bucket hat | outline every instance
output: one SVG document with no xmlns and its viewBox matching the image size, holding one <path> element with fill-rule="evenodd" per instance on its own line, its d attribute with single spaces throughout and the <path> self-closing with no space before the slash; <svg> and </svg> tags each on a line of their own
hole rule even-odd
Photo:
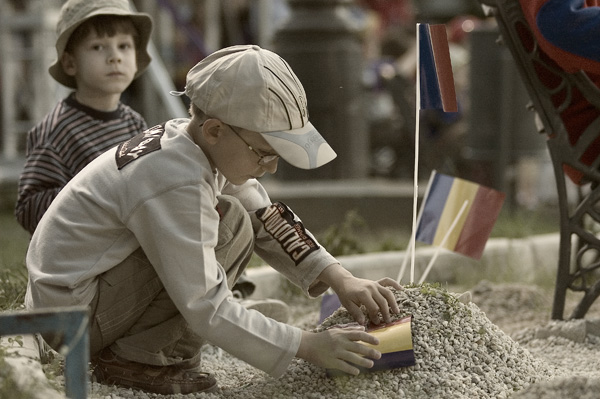
<svg viewBox="0 0 600 399">
<path fill-rule="evenodd" d="M 147 47 L 152 29 L 152 19 L 148 14 L 136 12 L 130 9 L 128 0 L 69 0 L 62 6 L 57 26 L 57 39 L 56 43 L 57 59 L 53 65 L 49 67 L 49 73 L 55 80 L 64 85 L 71 88 L 76 88 L 76 82 L 74 78 L 66 74 L 63 69 L 60 61 L 68 41 L 71 35 L 77 27 L 92 17 L 100 15 L 109 15 L 126 16 L 130 17 L 139 35 L 140 47 L 136 48 L 137 66 L 137 72 L 134 77 L 134 79 L 143 73 L 150 63 L 151 58 L 147 51 Z"/>
<path fill-rule="evenodd" d="M 334 151 L 308 119 L 306 94 L 301 83 L 287 62 L 275 53 L 255 45 L 238 45 L 225 48 L 212 53 L 197 64 L 187 73 L 185 90 L 181 92 L 171 92 L 172 95 L 187 95 L 193 103 L 207 115 L 219 119 L 224 123 L 260 133 L 274 150 L 287 162 L 296 167 L 303 169 L 313 169 L 328 163 L 337 156 Z"/>
</svg>

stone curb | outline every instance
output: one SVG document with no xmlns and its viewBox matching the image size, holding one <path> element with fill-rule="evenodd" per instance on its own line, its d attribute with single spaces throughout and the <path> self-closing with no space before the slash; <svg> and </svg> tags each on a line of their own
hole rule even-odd
<svg viewBox="0 0 600 399">
<path fill-rule="evenodd" d="M 12 378 L 17 386 L 23 392 L 27 392 L 34 399 L 61 399 L 66 397 L 51 387 L 40 362 L 39 348 L 36 340 L 33 335 L 13 335 L 11 336 L 2 336 L 0 340 L 0 346 L 5 354 L 4 360 L 6 365 L 10 368 Z M 15 343 L 9 344 L 9 338 L 16 340 L 22 341 L 22 346 Z"/>
<path fill-rule="evenodd" d="M 481 259 L 477 260 L 446 250 L 440 251 L 432 269 L 429 273 L 426 281 L 447 284 L 455 284 L 462 280 L 462 276 L 476 272 L 485 278 L 486 272 L 507 281 L 517 277 L 520 283 L 533 283 L 545 279 L 554 279 L 558 258 L 559 234 L 548 234 L 516 239 L 497 238 L 488 240 L 486 247 Z M 396 279 L 406 256 L 406 251 L 382 252 L 338 257 L 339 261 L 357 277 L 375 279 L 390 277 Z M 247 270 L 248 276 L 257 286 L 251 298 L 256 299 L 270 298 L 284 299 L 289 286 L 285 278 L 268 265 Z M 429 246 L 417 248 L 415 255 L 414 282 L 418 281 L 437 249 Z M 410 281 L 410 258 L 401 282 L 405 284 Z"/>
</svg>

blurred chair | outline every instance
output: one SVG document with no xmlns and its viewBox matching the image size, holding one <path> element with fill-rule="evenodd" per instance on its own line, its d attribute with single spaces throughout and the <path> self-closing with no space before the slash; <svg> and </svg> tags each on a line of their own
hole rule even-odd
<svg viewBox="0 0 600 399">
<path fill-rule="evenodd" d="M 552 319 L 563 319 L 568 291 L 582 295 L 569 318 L 583 318 L 600 293 L 600 240 L 597 235 L 600 219 L 600 158 L 589 159 L 589 149 L 600 136 L 600 90 L 585 72 L 568 73 L 563 70 L 540 48 L 531 28 L 528 24 L 518 0 L 479 0 L 487 14 L 493 16 L 497 21 L 501 35 L 499 42 L 509 48 L 532 101 L 529 107 L 536 112 L 536 122 L 539 132 L 548 135 L 547 144 L 552 162 L 556 181 L 560 216 L 560 243 L 557 275 L 552 312 Z M 588 110 L 586 122 L 578 138 L 569 135 L 564 119 L 565 113 L 571 112 L 580 101 L 584 101 Z M 578 184 L 578 190 L 567 190 L 569 176 Z"/>
</svg>

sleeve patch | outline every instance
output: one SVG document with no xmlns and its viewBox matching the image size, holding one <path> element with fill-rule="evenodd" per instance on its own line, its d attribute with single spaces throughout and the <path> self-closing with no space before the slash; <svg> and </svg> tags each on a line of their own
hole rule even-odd
<svg viewBox="0 0 600 399">
<path fill-rule="evenodd" d="M 160 140 L 164 133 L 164 125 L 159 125 L 147 130 L 124 142 L 119 145 L 116 152 L 116 162 L 119 170 L 131 162 L 140 157 L 160 149 L 161 145 Z"/>
<path fill-rule="evenodd" d="M 297 265 L 311 253 L 319 249 L 318 244 L 307 233 L 301 221 L 295 219 L 295 215 L 290 208 L 281 202 L 276 202 L 269 206 L 256 211 L 256 215 L 263 224 L 265 229 L 281 246 L 284 251 Z"/>
</svg>

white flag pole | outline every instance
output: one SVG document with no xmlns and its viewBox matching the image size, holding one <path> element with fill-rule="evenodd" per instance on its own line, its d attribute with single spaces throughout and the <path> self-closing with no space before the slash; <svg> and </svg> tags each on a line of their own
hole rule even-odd
<svg viewBox="0 0 600 399">
<path fill-rule="evenodd" d="M 416 222 L 417 227 L 413 227 L 414 235 L 411 235 L 410 241 L 408 245 L 406 250 L 406 254 L 404 257 L 403 262 L 396 281 L 400 283 L 404 275 L 404 273 L 408 264 L 408 260 L 411 259 L 410 252 L 412 249 L 414 252 L 414 246 L 413 244 L 416 239 L 416 232 L 418 229 L 418 225 L 423 213 L 426 202 L 432 187 L 432 184 L 435 178 L 437 172 L 434 168 L 431 173 L 428 185 L 425 192 L 424 197 L 423 203 L 417 215 Z"/>
<path fill-rule="evenodd" d="M 404 275 L 406 267 L 407 267 L 409 258 L 411 258 L 410 253 L 411 255 L 411 251 L 413 248 L 413 240 L 416 238 L 412 234 L 409 243 L 405 252 L 405 254 L 396 282 L 400 283 Z"/>
<path fill-rule="evenodd" d="M 421 285 L 425 280 L 430 271 L 442 248 L 446 243 L 451 233 L 452 233 L 465 210 L 469 202 L 468 200 L 465 200 L 462 206 L 456 216 L 442 240 L 440 244 L 438 245 L 433 257 L 430 261 L 419 282 Z"/>
<path fill-rule="evenodd" d="M 420 34 L 419 24 L 417 24 L 416 47 L 416 99 L 415 136 L 415 147 L 414 178 L 412 229 L 410 244 L 411 267 L 410 274 L 410 283 L 414 283 L 415 253 L 415 242 L 417 213 L 418 189 L 419 140 L 420 122 L 420 105 L 421 101 L 420 86 L 420 48 L 419 44 Z"/>
</svg>

